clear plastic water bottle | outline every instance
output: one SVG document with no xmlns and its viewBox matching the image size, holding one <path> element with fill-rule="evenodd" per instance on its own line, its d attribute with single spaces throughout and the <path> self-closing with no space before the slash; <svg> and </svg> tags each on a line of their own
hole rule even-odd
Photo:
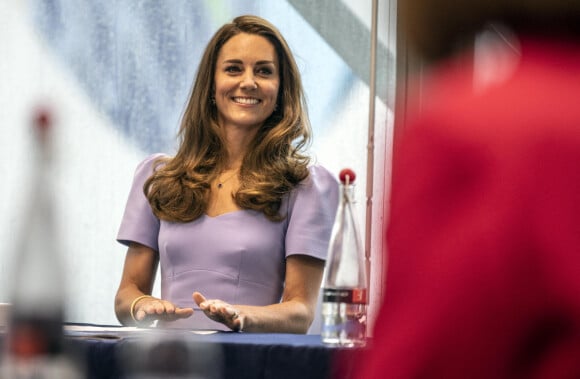
<svg viewBox="0 0 580 379">
<path fill-rule="evenodd" d="M 22 224 L 15 253 L 12 286 L 11 313 L 5 340 L 4 353 L 0 365 L 0 378 L 78 379 L 83 377 L 80 361 L 74 362 L 67 352 L 63 330 L 64 308 L 64 272 L 61 260 L 61 252 L 55 226 L 54 201 L 52 189 L 51 119 L 52 115 L 45 109 L 39 109 L 34 116 L 34 149 L 30 152 L 33 156 L 32 179 L 28 188 L 30 192 L 27 204 L 22 213 Z"/>
<path fill-rule="evenodd" d="M 366 345 L 367 303 L 367 283 L 364 256 L 364 250 L 361 240 L 360 231 L 357 221 L 353 197 L 355 174 L 351 169 L 343 169 L 339 175 L 340 183 L 340 199 L 329 247 L 327 265 L 323 282 L 322 317 L 322 340 L 325 344 L 343 347 L 357 347 Z"/>
</svg>

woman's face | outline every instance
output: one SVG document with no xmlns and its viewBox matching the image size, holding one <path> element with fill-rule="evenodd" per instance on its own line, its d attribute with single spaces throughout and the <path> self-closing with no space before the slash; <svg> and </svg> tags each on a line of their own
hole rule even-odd
<svg viewBox="0 0 580 379">
<path fill-rule="evenodd" d="M 275 108 L 280 84 L 279 64 L 274 46 L 264 37 L 258 35 L 242 33 L 229 39 L 222 47 L 218 55 L 214 77 L 215 87 L 215 99 L 218 112 L 218 121 L 224 128 L 229 127 L 252 129 L 257 130 L 273 112 Z"/>
</svg>

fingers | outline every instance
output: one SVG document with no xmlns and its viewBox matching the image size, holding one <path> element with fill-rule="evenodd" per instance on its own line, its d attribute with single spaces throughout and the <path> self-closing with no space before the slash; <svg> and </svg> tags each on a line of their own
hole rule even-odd
<svg viewBox="0 0 580 379">
<path fill-rule="evenodd" d="M 136 321 L 150 321 L 162 319 L 163 320 L 172 321 L 177 319 L 190 317 L 193 313 L 193 308 L 184 308 L 176 307 L 173 303 L 161 299 L 151 298 L 140 300 L 136 305 L 134 313 Z"/>
<path fill-rule="evenodd" d="M 206 301 L 206 299 L 202 294 L 198 292 L 194 292 L 192 297 L 196 304 L 201 307 L 201 305 L 200 304 Z"/>
<path fill-rule="evenodd" d="M 193 298 L 200 308 L 206 315 L 208 317 L 213 320 L 224 324 L 234 331 L 240 331 L 243 327 L 243 318 L 240 312 L 240 310 L 229 304 L 219 299 L 207 299 L 201 294 L 194 291 Z"/>
<path fill-rule="evenodd" d="M 173 314 L 166 314 L 164 318 L 165 320 L 172 321 L 179 319 L 187 318 L 191 316 L 194 312 L 193 308 L 179 308 L 178 306 Z"/>
<path fill-rule="evenodd" d="M 161 315 L 164 317 L 162 317 L 164 321 L 174 321 L 176 320 L 190 317 L 194 312 L 195 311 L 191 308 L 176 308 L 175 313 L 171 314 L 167 314 Z"/>
</svg>

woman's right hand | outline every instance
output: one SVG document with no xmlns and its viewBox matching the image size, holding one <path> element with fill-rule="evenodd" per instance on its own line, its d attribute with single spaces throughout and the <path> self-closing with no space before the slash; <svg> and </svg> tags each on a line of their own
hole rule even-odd
<svg viewBox="0 0 580 379">
<path fill-rule="evenodd" d="M 194 313 L 193 308 L 181 308 L 168 301 L 148 296 L 140 299 L 134 304 L 133 313 L 134 319 L 140 324 L 145 325 L 149 325 L 156 320 L 169 321 L 174 321 L 178 319 L 188 318 Z"/>
</svg>

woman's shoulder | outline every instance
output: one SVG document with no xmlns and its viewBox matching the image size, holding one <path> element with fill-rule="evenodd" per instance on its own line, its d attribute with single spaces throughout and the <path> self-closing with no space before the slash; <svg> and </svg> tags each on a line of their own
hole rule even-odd
<svg viewBox="0 0 580 379">
<path fill-rule="evenodd" d="M 170 156 L 164 153 L 154 153 L 149 155 L 139 162 L 136 169 L 136 172 L 144 172 L 152 173 L 157 164 L 165 162 L 171 158 Z"/>
<path fill-rule="evenodd" d="M 139 164 L 138 167 L 150 167 L 154 166 L 157 162 L 162 162 L 167 160 L 171 158 L 170 156 L 164 153 L 153 153 L 144 158 Z"/>
<path fill-rule="evenodd" d="M 309 175 L 295 188 L 294 195 L 295 197 L 314 196 L 316 197 L 328 195 L 338 191 L 338 181 L 334 175 L 325 167 L 319 164 L 309 165 L 308 169 Z"/>
<path fill-rule="evenodd" d="M 288 220 L 293 226 L 292 230 L 299 230 L 305 233 L 309 233 L 316 230 L 320 231 L 332 225 L 338 204 L 339 186 L 336 176 L 332 174 L 330 170 L 320 165 L 312 165 L 308 167 L 309 172 L 309 176 L 300 183 L 291 194 L 288 205 Z M 319 251 L 326 253 L 326 243 Z M 326 242 L 328 238 L 325 237 Z"/>
<path fill-rule="evenodd" d="M 337 178 L 330 170 L 323 166 L 319 164 L 313 164 L 308 167 L 309 175 L 307 179 L 316 183 L 335 185 L 339 184 Z"/>
<path fill-rule="evenodd" d="M 161 153 L 156 153 L 149 155 L 139 162 L 136 167 L 134 173 L 134 180 L 144 183 L 153 173 L 159 162 L 161 163 L 165 160 L 170 159 L 168 155 Z"/>
</svg>

